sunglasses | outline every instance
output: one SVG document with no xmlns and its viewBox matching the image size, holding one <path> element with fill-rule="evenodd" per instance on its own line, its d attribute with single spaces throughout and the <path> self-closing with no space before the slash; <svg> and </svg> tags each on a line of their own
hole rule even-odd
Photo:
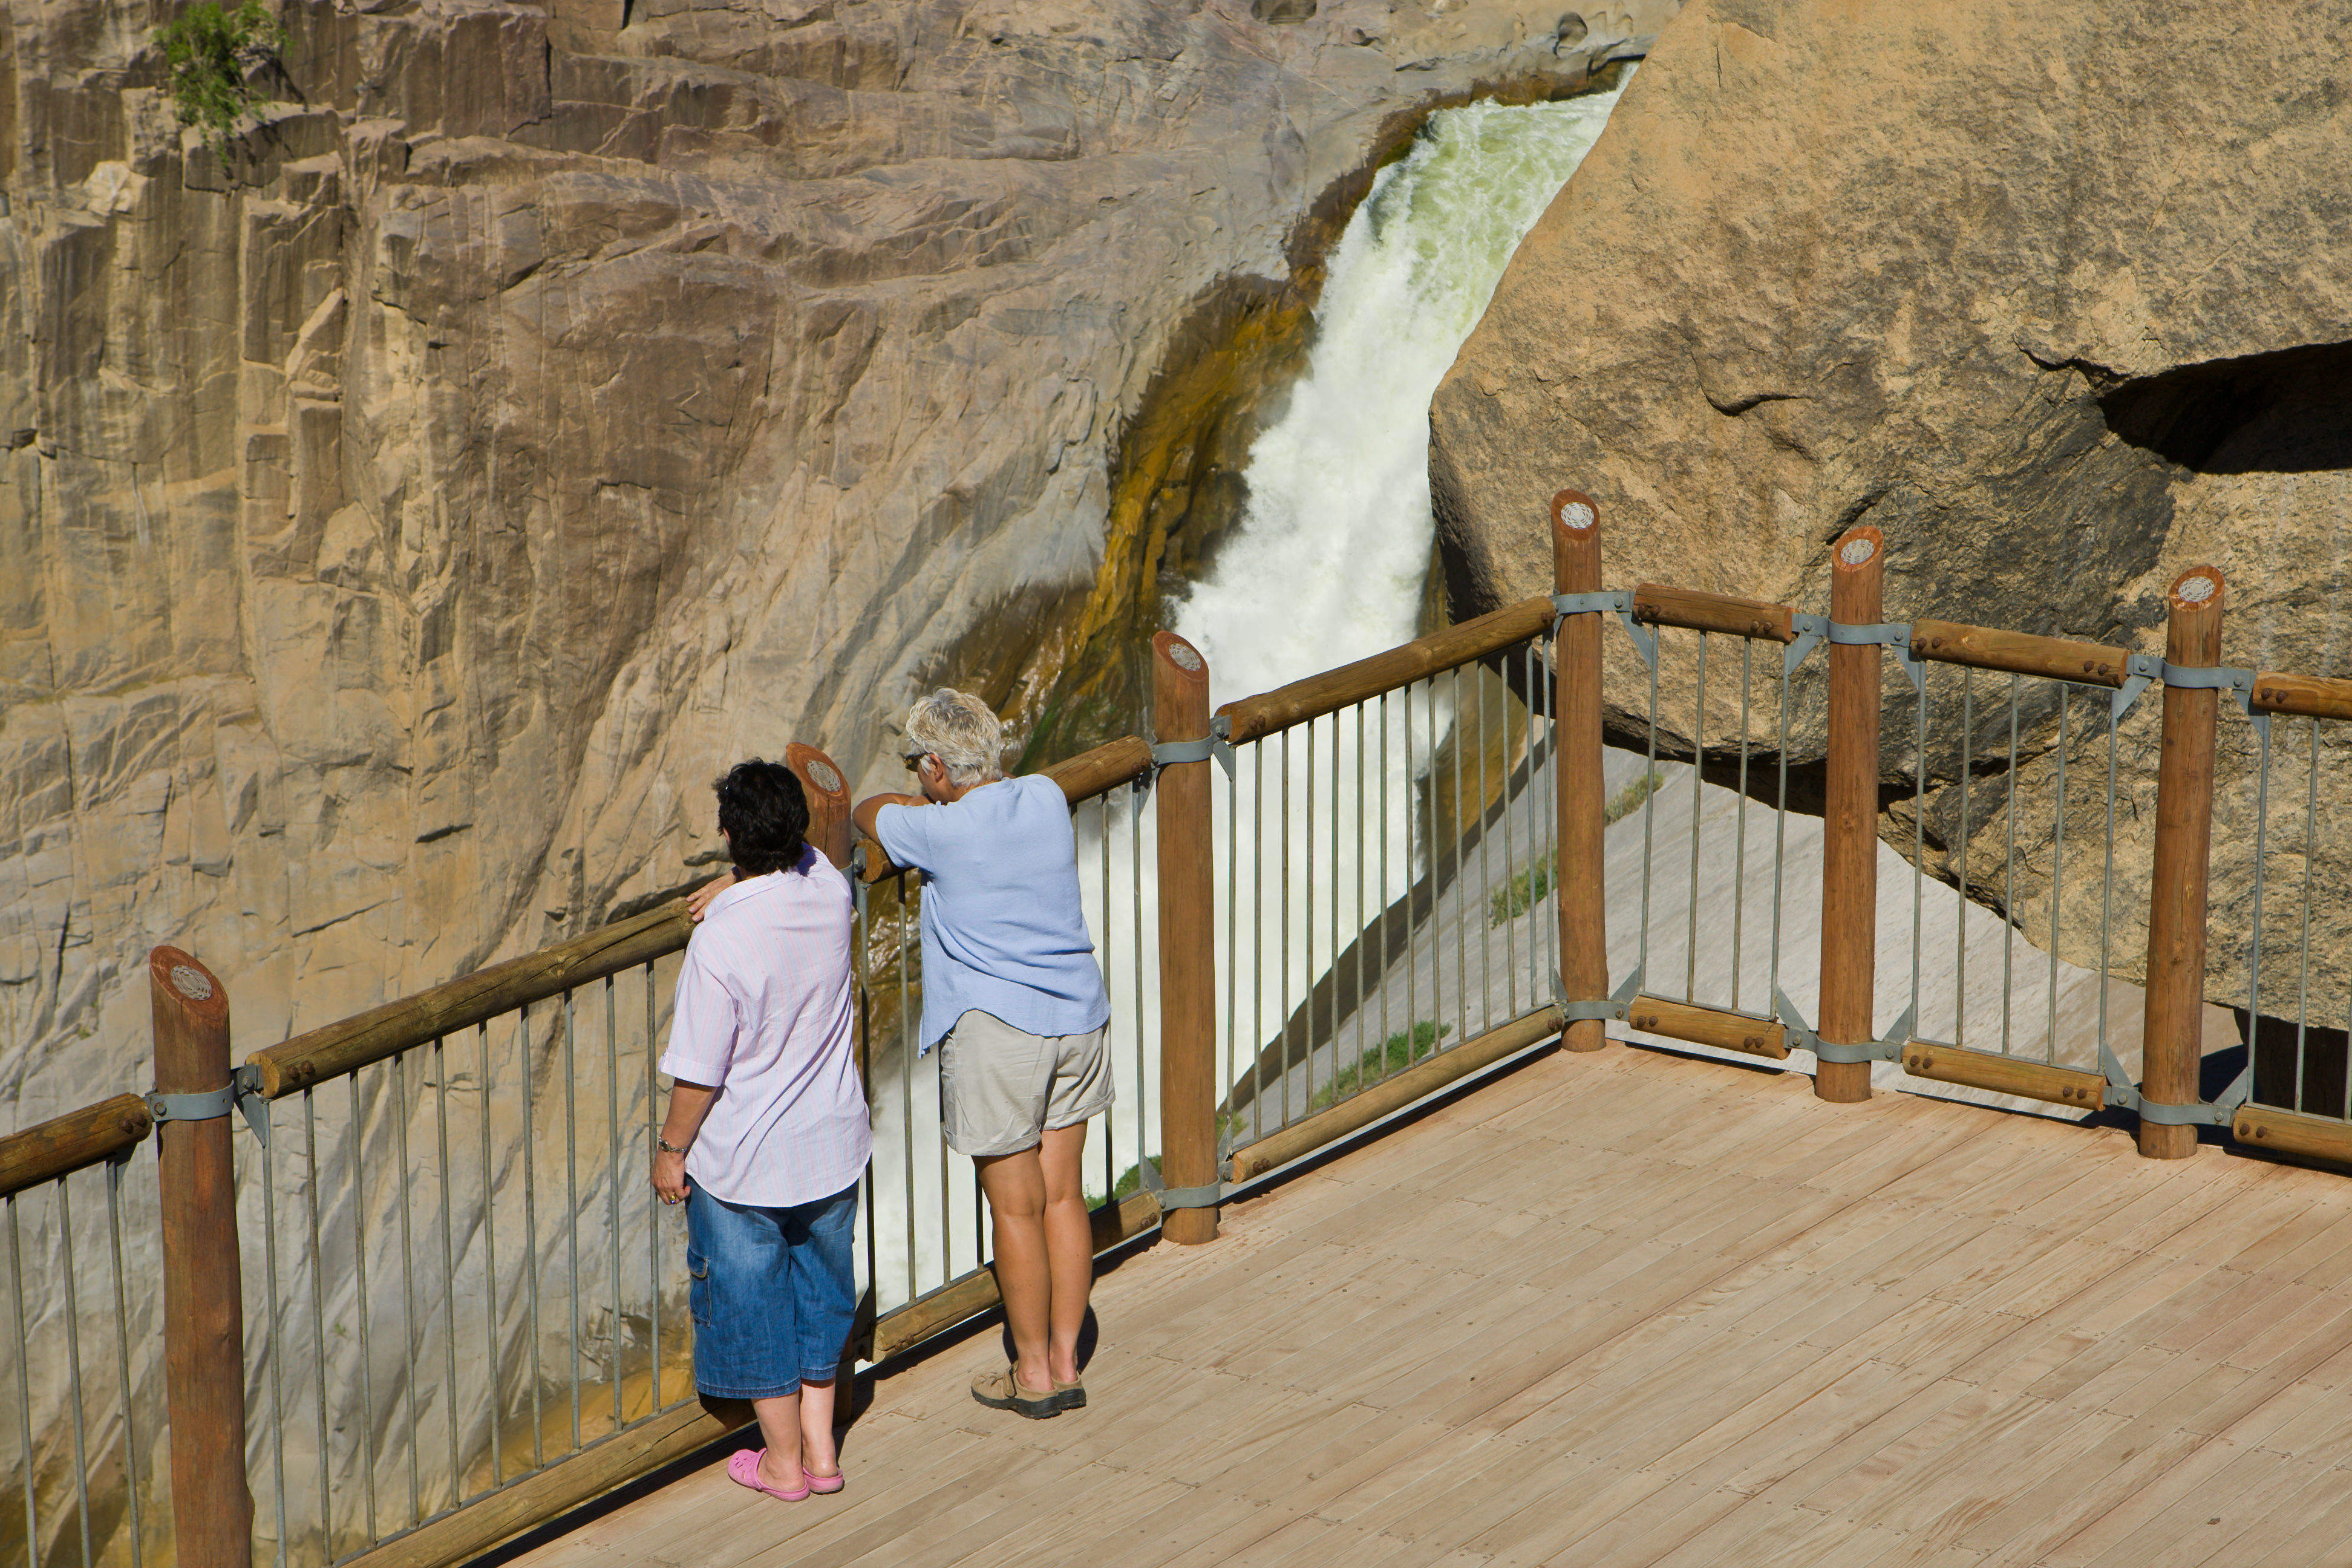
<svg viewBox="0 0 2352 1568">
<path fill-rule="evenodd" d="M 919 773 L 921 765 L 929 753 L 922 752 L 902 753 L 902 761 L 909 773 Z"/>
</svg>

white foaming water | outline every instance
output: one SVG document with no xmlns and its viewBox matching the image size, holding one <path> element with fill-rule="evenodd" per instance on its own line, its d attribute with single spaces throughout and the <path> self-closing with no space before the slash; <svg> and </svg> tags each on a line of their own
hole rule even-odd
<svg viewBox="0 0 2352 1568">
<path fill-rule="evenodd" d="M 1433 533 L 1427 476 L 1427 418 L 1432 395 L 1486 305 L 1515 248 L 1596 142 L 1622 89 L 1558 103 L 1521 107 L 1478 104 L 1437 113 L 1406 158 L 1383 171 L 1342 235 L 1318 308 L 1310 363 L 1282 417 L 1255 443 L 1246 472 L 1250 501 L 1238 530 L 1176 617 L 1176 628 L 1208 657 L 1217 700 L 1250 694 L 1391 647 L 1412 637 Z"/>
</svg>

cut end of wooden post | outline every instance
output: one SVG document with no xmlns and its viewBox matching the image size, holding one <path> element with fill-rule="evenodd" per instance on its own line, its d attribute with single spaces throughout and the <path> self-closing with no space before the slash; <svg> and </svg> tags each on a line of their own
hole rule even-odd
<svg viewBox="0 0 2352 1568">
<path fill-rule="evenodd" d="M 192 1017 L 215 1026 L 226 1025 L 228 1014 L 228 999 L 226 987 L 203 962 L 181 950 L 167 945 L 155 947 L 151 952 L 149 963 L 152 991 L 159 1005 L 169 1005 Z"/>
<path fill-rule="evenodd" d="M 810 820 L 807 837 L 837 869 L 847 867 L 853 837 L 852 805 L 845 774 L 827 754 L 818 748 L 795 742 L 786 746 L 785 763 L 807 790 Z"/>
<path fill-rule="evenodd" d="M 1842 575 L 1881 567 L 1885 543 L 1881 531 L 1874 525 L 1862 524 L 1851 529 L 1838 540 L 1832 550 L 1832 574 Z"/>
<path fill-rule="evenodd" d="M 1208 680 L 1206 661 L 1197 649 L 1184 638 L 1171 632 L 1160 630 L 1151 639 L 1155 658 L 1168 672 L 1205 688 Z"/>
<path fill-rule="evenodd" d="M 1591 498 L 1579 490 L 1562 489 L 1552 498 L 1550 511 L 1554 563 L 1554 591 L 1559 593 L 1594 592 L 1600 588 L 1601 557 L 1598 507 Z"/>
<path fill-rule="evenodd" d="M 2185 572 L 2173 583 L 2168 595 L 2168 605 L 2175 613 L 2218 610 L 2223 607 L 2226 585 L 2221 573 L 2216 568 L 2200 565 Z"/>
<path fill-rule="evenodd" d="M 1551 499 L 1551 514 L 1556 527 L 1575 534 L 1586 533 L 1596 528 L 1599 521 L 1597 504 L 1582 491 L 1563 489 Z"/>
</svg>

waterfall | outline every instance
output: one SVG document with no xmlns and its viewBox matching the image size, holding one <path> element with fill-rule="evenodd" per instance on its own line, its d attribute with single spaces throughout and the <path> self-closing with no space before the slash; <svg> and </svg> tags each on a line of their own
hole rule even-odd
<svg viewBox="0 0 2352 1568">
<path fill-rule="evenodd" d="M 1255 443 L 1245 472 L 1249 500 L 1236 532 L 1175 616 L 1175 628 L 1206 654 L 1218 701 L 1255 692 L 1397 646 L 1413 637 L 1433 534 L 1427 476 L 1427 412 L 1436 386 L 1485 309 L 1516 247 L 1598 139 L 1622 89 L 1556 103 L 1517 107 L 1479 103 L 1434 114 L 1407 156 L 1381 172 L 1341 236 L 1318 308 L 1309 364 L 1282 416 Z"/>
</svg>

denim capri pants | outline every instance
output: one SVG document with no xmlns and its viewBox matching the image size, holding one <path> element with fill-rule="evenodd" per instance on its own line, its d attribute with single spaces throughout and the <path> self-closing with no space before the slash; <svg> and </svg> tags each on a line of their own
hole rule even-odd
<svg viewBox="0 0 2352 1568">
<path fill-rule="evenodd" d="M 732 1205 L 692 1185 L 687 1205 L 694 1368 L 698 1390 L 709 1397 L 749 1400 L 793 1394 L 803 1380 L 833 1380 L 852 1328 L 857 1301 L 854 1242 L 858 1187 L 854 1184 L 833 1196 L 797 1205 L 769 1207 Z"/>
</svg>

